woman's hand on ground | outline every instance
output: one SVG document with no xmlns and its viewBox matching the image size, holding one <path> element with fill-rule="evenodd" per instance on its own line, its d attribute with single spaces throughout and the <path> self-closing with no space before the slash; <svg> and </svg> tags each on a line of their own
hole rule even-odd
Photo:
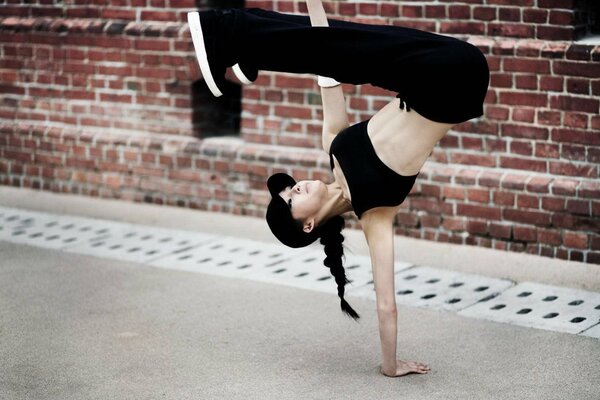
<svg viewBox="0 0 600 400">
<path fill-rule="evenodd" d="M 386 376 L 391 377 L 397 377 L 405 375 L 412 373 L 419 373 L 423 374 L 428 372 L 430 369 L 427 365 L 419 362 L 414 361 L 410 361 L 396 360 L 396 369 L 395 374 L 391 375 L 384 372 L 381 367 L 379 372 Z"/>
</svg>

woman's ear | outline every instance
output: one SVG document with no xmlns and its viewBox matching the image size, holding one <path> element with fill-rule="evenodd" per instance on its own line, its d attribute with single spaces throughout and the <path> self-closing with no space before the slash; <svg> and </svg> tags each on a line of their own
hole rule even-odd
<svg viewBox="0 0 600 400">
<path fill-rule="evenodd" d="M 304 225 L 303 227 L 303 231 L 306 233 L 310 233 L 314 228 L 314 218 L 310 218 L 312 219 L 307 220 Z"/>
</svg>

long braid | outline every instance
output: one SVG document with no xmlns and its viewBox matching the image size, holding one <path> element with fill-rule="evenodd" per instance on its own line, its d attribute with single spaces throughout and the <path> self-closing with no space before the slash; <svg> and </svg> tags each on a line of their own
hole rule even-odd
<svg viewBox="0 0 600 400">
<path fill-rule="evenodd" d="M 345 274 L 345 270 L 342 263 L 343 249 L 342 242 L 344 241 L 344 237 L 341 232 L 345 224 L 344 218 L 338 215 L 329 219 L 322 228 L 320 243 L 324 246 L 324 250 L 326 254 L 324 261 L 325 266 L 329 268 L 331 273 L 335 278 L 338 289 L 338 295 L 341 300 L 341 310 L 357 321 L 360 317 L 356 312 L 344 299 L 345 288 L 345 284 L 350 283 L 347 279 Z"/>
</svg>

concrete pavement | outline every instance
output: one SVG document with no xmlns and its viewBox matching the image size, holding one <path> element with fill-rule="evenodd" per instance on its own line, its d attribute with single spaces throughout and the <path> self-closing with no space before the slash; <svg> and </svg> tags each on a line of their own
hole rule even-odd
<svg viewBox="0 0 600 400">
<path fill-rule="evenodd" d="M 425 362 L 432 368 L 428 374 L 390 378 L 377 374 L 380 352 L 375 303 L 353 298 L 352 304 L 362 318 L 359 324 L 341 314 L 334 295 L 244 280 L 168 270 L 6 243 L 0 245 L 0 333 L 0 398 L 5 399 L 380 399 L 599 399 L 600 344 L 597 339 L 466 318 L 447 312 L 399 306 L 398 358 Z"/>
<path fill-rule="evenodd" d="M 462 317 L 455 313 L 399 306 L 398 329 L 398 358 L 425 362 L 432 368 L 428 374 L 389 378 L 377 373 L 381 359 L 375 302 L 354 298 L 350 302 L 362 317 L 358 324 L 341 313 L 335 295 L 239 279 L 155 268 L 148 266 L 0 242 L 0 399 L 398 399 L 598 399 L 600 385 L 600 342 L 593 338 Z M 107 218 L 159 226 L 237 235 L 270 242 L 274 241 L 263 220 L 157 206 L 0 188 L 0 205 Z M 504 252 L 397 238 L 398 259 L 463 271 L 593 290 L 599 288 L 597 266 Z M 345 231 L 348 246 L 366 255 L 362 232 Z"/>
</svg>

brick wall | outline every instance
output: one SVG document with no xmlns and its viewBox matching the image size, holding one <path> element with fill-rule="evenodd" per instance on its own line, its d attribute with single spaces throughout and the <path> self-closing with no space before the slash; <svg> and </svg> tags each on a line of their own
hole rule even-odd
<svg viewBox="0 0 600 400">
<path fill-rule="evenodd" d="M 332 180 L 328 157 L 320 148 L 321 110 L 319 91 L 313 76 L 261 72 L 256 84 L 242 89 L 233 81 L 224 98 L 212 99 L 201 80 L 185 21 L 185 12 L 214 4 L 186 0 L 122 0 L 63 2 L 10 0 L 0 6 L 0 184 L 163 204 L 263 217 L 269 198 L 265 185 L 266 178 L 274 172 L 289 172 L 297 179 Z M 572 42 L 587 33 L 595 14 L 593 1 L 553 0 L 524 0 L 518 8 L 505 0 L 476 0 L 454 1 L 431 0 L 392 2 L 325 2 L 331 17 L 370 23 L 399 24 L 458 37 L 476 44 L 486 54 L 491 70 L 491 84 L 485 103 L 485 116 L 456 126 L 436 147 L 396 219 L 396 233 L 424 239 L 483 246 L 600 264 L 600 46 Z M 396 94 L 367 85 L 359 87 L 344 85 L 352 123 L 369 117 Z M 306 13 L 305 3 L 292 1 L 247 1 L 245 7 L 259 7 L 294 13 Z M 349 228 L 361 226 L 352 214 L 346 215 Z M 220 1 L 218 5 L 240 6 Z"/>
</svg>

